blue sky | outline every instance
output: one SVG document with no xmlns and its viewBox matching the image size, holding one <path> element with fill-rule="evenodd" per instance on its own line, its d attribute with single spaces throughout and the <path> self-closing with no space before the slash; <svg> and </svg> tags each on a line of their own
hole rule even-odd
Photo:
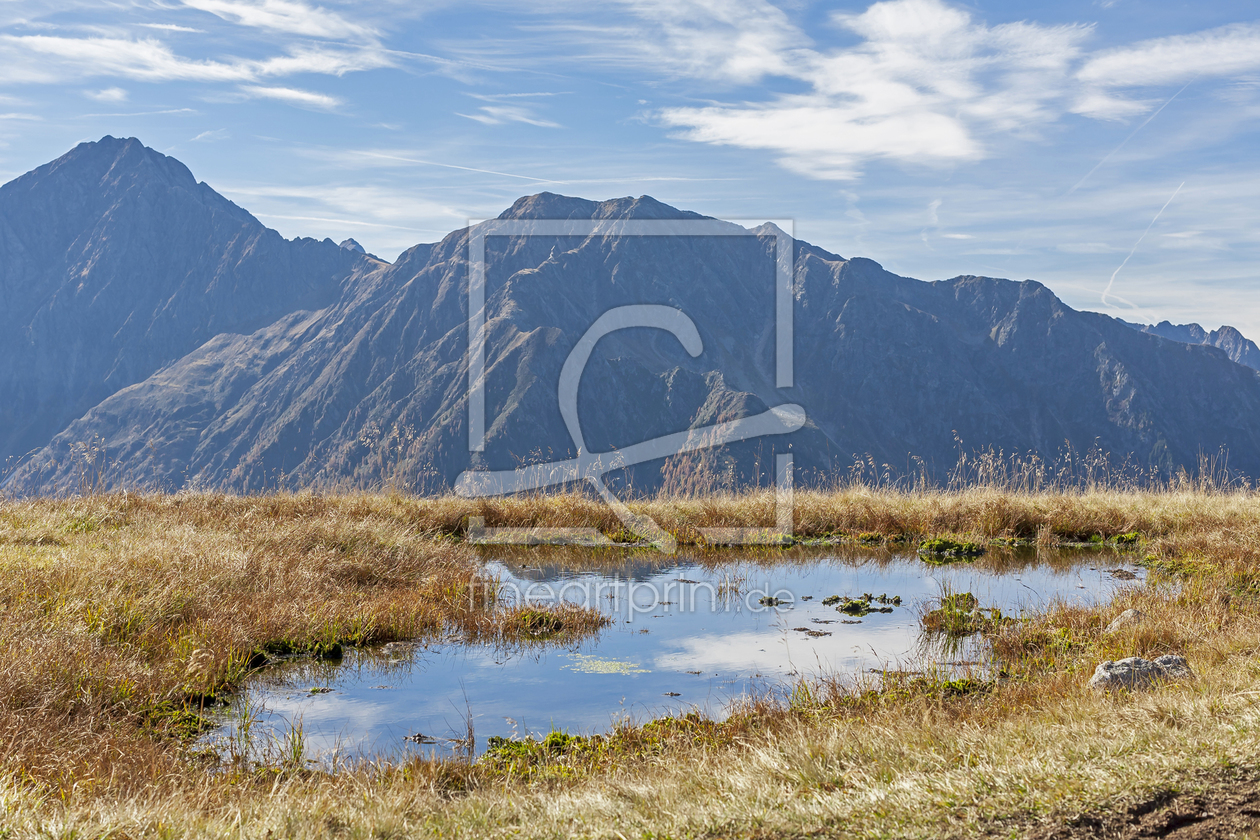
<svg viewBox="0 0 1260 840">
<path fill-rule="evenodd" d="M 592 198 L 647 194 L 680 207 L 730 219 L 796 219 L 796 235 L 842 255 L 871 257 L 898 273 L 929 280 L 969 274 L 1041 280 L 1072 305 L 1138 320 L 1233 324 L 1260 339 L 1260 7 L 1245 2 L 952 2 L 908 0 L 875 3 L 643 0 L 612 2 L 312 2 L 308 0 L 174 0 L 58 3 L 0 0 L 0 175 L 6 180 L 103 134 L 134 137 L 187 163 L 196 175 L 287 236 L 353 237 L 384 258 L 501 210 L 518 196 L 547 190 Z"/>
</svg>

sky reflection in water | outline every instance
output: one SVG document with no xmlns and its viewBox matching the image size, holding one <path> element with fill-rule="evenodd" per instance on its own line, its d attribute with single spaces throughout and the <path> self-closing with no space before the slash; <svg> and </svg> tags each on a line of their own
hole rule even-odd
<svg viewBox="0 0 1260 840">
<path fill-rule="evenodd" d="M 489 735 L 522 736 L 560 729 L 577 734 L 599 733 L 625 717 L 638 721 L 695 708 L 720 719 L 734 700 L 751 692 L 776 690 L 800 676 L 869 674 L 871 669 L 920 669 L 934 660 L 957 663 L 984 657 L 977 643 L 949 653 L 924 649 L 918 623 L 918 606 L 939 597 L 943 589 L 972 592 L 984 607 L 999 607 L 1008 614 L 1043 607 L 1053 599 L 1093 602 L 1125 584 L 1106 571 L 1120 567 L 1142 575 L 1127 556 L 1103 552 L 1047 555 L 992 553 L 976 562 L 932 567 L 911 554 L 851 551 L 847 557 L 802 555 L 720 563 L 683 557 L 669 564 L 619 559 L 611 564 L 543 565 L 555 556 L 535 549 L 488 556 L 488 566 L 509 589 L 536 598 L 561 589 L 568 600 L 589 601 L 615 620 L 598 637 L 579 643 L 541 645 L 523 649 L 440 642 L 383 651 L 349 651 L 339 666 L 302 661 L 274 669 L 252 682 L 246 697 L 259 714 L 254 732 L 281 732 L 300 719 L 309 755 L 401 757 L 413 750 L 451 751 L 447 738 L 463 736 L 471 713 L 479 752 Z M 903 602 L 889 614 L 874 613 L 857 620 L 821 603 L 825 596 L 899 595 Z M 415 745 L 402 739 L 417 732 L 438 739 L 435 745 Z M 769 609 L 757 603 L 767 593 L 793 603 Z M 210 739 L 229 736 L 235 726 L 229 722 Z M 313 687 L 333 689 L 312 695 Z"/>
</svg>

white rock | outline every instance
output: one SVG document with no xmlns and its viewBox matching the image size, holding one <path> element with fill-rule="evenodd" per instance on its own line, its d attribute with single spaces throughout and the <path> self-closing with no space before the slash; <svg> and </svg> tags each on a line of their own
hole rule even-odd
<svg viewBox="0 0 1260 840">
<path fill-rule="evenodd" d="M 1133 627 L 1142 622 L 1144 615 L 1140 610 L 1131 608 L 1124 611 L 1111 622 L 1105 629 L 1104 633 L 1112 633 L 1116 631 Z"/>
<path fill-rule="evenodd" d="M 1106 661 L 1098 665 L 1094 674 L 1089 683 L 1090 688 L 1103 691 L 1122 689 L 1134 690 L 1149 687 L 1159 680 L 1170 679 L 1188 679 L 1194 676 L 1184 657 L 1175 655 L 1165 655 L 1150 661 L 1139 657 L 1132 657 L 1116 661 Z"/>
</svg>

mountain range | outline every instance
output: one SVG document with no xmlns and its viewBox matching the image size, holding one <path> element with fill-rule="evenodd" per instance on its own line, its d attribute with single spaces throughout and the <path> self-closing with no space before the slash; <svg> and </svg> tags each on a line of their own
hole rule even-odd
<svg viewBox="0 0 1260 840">
<path fill-rule="evenodd" d="M 965 450 L 984 447 L 1051 457 L 1065 447 L 1100 450 L 1164 472 L 1195 466 L 1200 454 L 1228 450 L 1232 467 L 1260 477 L 1260 350 L 1231 327 L 1209 332 L 1196 325 L 1138 325 L 1068 307 L 1041 283 L 966 276 L 929 283 L 895 275 L 869 259 L 842 257 L 804 242 L 793 242 L 794 385 L 777 388 L 773 338 L 776 229 L 768 225 L 731 236 L 613 236 L 618 222 L 704 218 L 643 196 L 597 202 L 545 193 L 520 198 L 498 218 L 592 220 L 602 226 L 594 235 L 486 238 L 485 451 L 468 452 L 468 229 L 410 248 L 390 264 L 367 253 L 357 242 L 284 238 L 195 178 L 184 165 L 133 140 L 106 136 L 0 187 L 0 454 L 9 493 L 63 492 L 83 487 L 210 488 L 249 492 L 274 487 L 371 487 L 388 483 L 424 492 L 448 488 L 466 468 L 502 469 L 577 455 L 557 402 L 557 381 L 565 359 L 589 326 L 612 307 L 650 303 L 678 308 L 693 320 L 704 348 L 694 357 L 668 332 L 634 328 L 600 340 L 581 378 L 577 410 L 587 446 L 596 453 L 797 403 L 809 418 L 800 431 L 627 469 L 620 480 L 643 488 L 705 480 L 729 484 L 765 480 L 775 452 L 791 451 L 803 481 L 827 481 L 859 458 L 900 471 L 944 475 Z"/>
</svg>

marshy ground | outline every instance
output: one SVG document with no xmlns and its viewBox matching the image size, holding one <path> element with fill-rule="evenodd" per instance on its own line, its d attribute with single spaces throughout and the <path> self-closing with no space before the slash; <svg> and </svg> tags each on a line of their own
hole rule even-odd
<svg viewBox="0 0 1260 840">
<path fill-rule="evenodd" d="M 1118 543 L 1145 566 L 1146 578 L 1093 605 L 1053 603 L 1025 620 L 966 611 L 957 597 L 939 623 L 984 638 L 992 666 L 973 678 L 894 676 L 865 688 L 822 676 L 740 705 L 721 721 L 685 715 L 617 726 L 602 735 L 505 742 L 476 759 L 419 757 L 343 767 L 333 772 L 306 762 L 299 741 L 261 765 L 243 756 L 207 753 L 199 740 L 210 717 L 259 669 L 280 656 L 334 657 L 348 648 L 427 638 L 497 645 L 550 644 L 600 633 L 607 617 L 594 609 L 501 604 L 476 549 L 463 542 L 468 516 L 484 517 L 487 526 L 595 526 L 616 539 L 621 526 L 603 505 L 577 494 L 483 501 L 380 495 L 113 495 L 0 503 L 0 831 L 4 836 L 145 837 L 535 836 L 560 837 L 1033 836 L 1230 836 L 1251 824 L 1260 741 L 1260 495 L 1195 487 L 1157 491 L 1022 493 L 989 490 L 901 492 L 857 487 L 831 493 L 796 493 L 794 530 L 800 540 L 913 550 L 930 539 L 983 547 L 1015 541 L 1048 550 L 1063 542 Z M 699 528 L 775 521 L 771 493 L 651 500 L 636 505 L 686 544 L 699 542 Z M 1102 695 L 1085 686 L 1100 661 L 1168 654 L 1187 656 L 1196 678 L 1139 692 Z M 1143 612 L 1143 622 L 1109 634 L 1106 625 L 1129 607 Z M 729 555 L 717 550 L 696 555 L 717 566 Z"/>
</svg>

